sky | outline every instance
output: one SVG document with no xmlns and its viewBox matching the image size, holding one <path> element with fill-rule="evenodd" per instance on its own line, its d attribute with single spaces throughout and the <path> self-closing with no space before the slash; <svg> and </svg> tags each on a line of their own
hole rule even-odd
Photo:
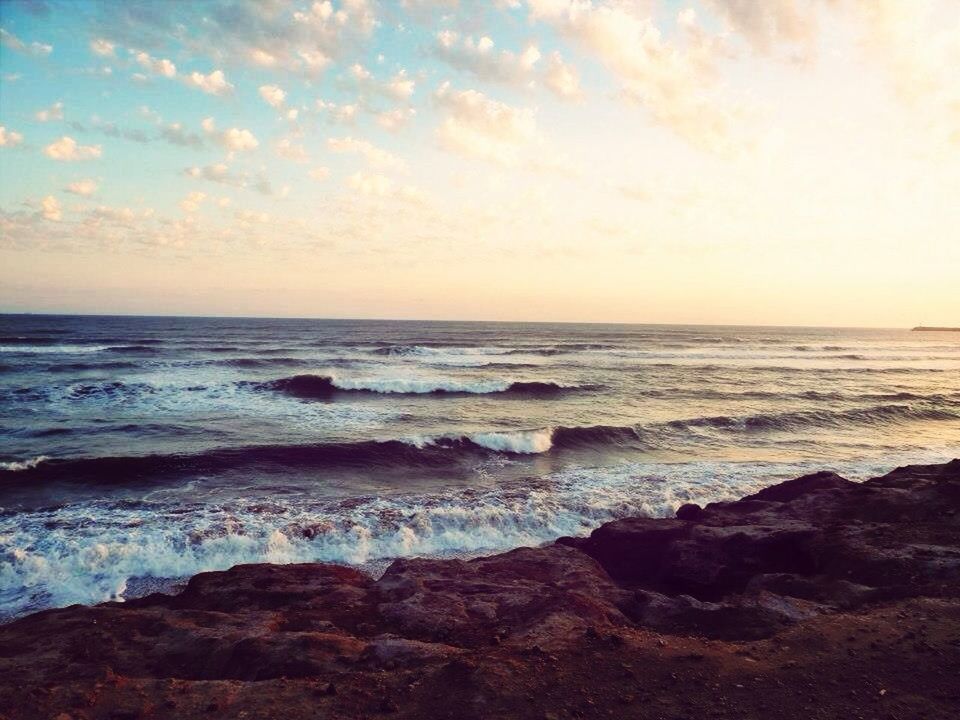
<svg viewBox="0 0 960 720">
<path fill-rule="evenodd" d="M 46 312 L 865 326 L 960 325 L 960 2 L 953 0 L 284 0 L 183 2 L 0 1 L 0 312 Z"/>
</svg>

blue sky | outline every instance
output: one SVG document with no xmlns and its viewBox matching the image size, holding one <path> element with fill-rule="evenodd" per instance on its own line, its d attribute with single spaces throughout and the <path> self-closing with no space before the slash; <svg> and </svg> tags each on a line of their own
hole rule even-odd
<svg viewBox="0 0 960 720">
<path fill-rule="evenodd" d="M 954 69 L 960 61 L 960 6 L 948 1 L 680 2 L 593 0 L 346 0 L 326 2 L 4 2 L 0 3 L 0 309 L 53 311 L 889 325 L 957 321 L 960 298 L 948 291 L 950 263 L 960 262 L 960 217 L 948 190 L 960 181 L 960 87 Z"/>
</svg>

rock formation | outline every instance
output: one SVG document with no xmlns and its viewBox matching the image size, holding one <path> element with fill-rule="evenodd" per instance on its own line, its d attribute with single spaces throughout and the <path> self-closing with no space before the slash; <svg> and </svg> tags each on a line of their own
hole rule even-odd
<svg viewBox="0 0 960 720">
<path fill-rule="evenodd" d="M 562 538 L 554 544 L 471 560 L 397 560 L 378 581 L 354 569 L 324 564 L 250 565 L 193 576 L 183 593 L 41 612 L 0 627 L 0 718 L 374 718 L 839 718 L 944 718 L 960 716 L 960 459 L 944 465 L 907 467 L 859 484 L 824 472 L 781 483 L 735 502 L 683 506 L 671 519 L 630 518 L 605 524 L 586 538 Z"/>
</svg>

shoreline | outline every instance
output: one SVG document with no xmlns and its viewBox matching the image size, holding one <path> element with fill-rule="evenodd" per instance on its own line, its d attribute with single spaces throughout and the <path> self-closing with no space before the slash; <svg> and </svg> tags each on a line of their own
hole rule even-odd
<svg viewBox="0 0 960 720">
<path fill-rule="evenodd" d="M 154 594 L 120 603 L 46 610 L 0 626 L 0 717 L 274 717 L 543 717 L 760 717 L 773 710 L 787 718 L 834 717 L 867 712 L 875 717 L 946 717 L 960 705 L 960 459 L 940 465 L 908 466 L 860 484 L 825 471 L 782 482 L 736 501 L 682 506 L 674 518 L 627 518 L 606 523 L 587 536 L 470 560 L 408 559 L 395 561 L 379 579 L 348 567 L 324 564 L 248 565 L 193 576 L 179 595 Z"/>
</svg>

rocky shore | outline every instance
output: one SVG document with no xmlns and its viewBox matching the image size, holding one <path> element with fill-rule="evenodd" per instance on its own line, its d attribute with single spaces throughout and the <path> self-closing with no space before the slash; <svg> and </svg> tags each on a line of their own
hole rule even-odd
<svg viewBox="0 0 960 720">
<path fill-rule="evenodd" d="M 860 484 L 824 472 L 781 483 L 735 502 L 683 506 L 672 519 L 630 518 L 605 524 L 585 539 L 563 538 L 551 545 L 472 560 L 397 560 L 378 581 L 354 569 L 324 564 L 250 565 L 195 576 L 178 596 L 158 594 L 126 602 L 45 611 L 0 627 L 0 718 L 114 719 L 153 718 L 543 718 L 960 718 L 960 459 L 943 465 L 906 467 Z"/>
</svg>

